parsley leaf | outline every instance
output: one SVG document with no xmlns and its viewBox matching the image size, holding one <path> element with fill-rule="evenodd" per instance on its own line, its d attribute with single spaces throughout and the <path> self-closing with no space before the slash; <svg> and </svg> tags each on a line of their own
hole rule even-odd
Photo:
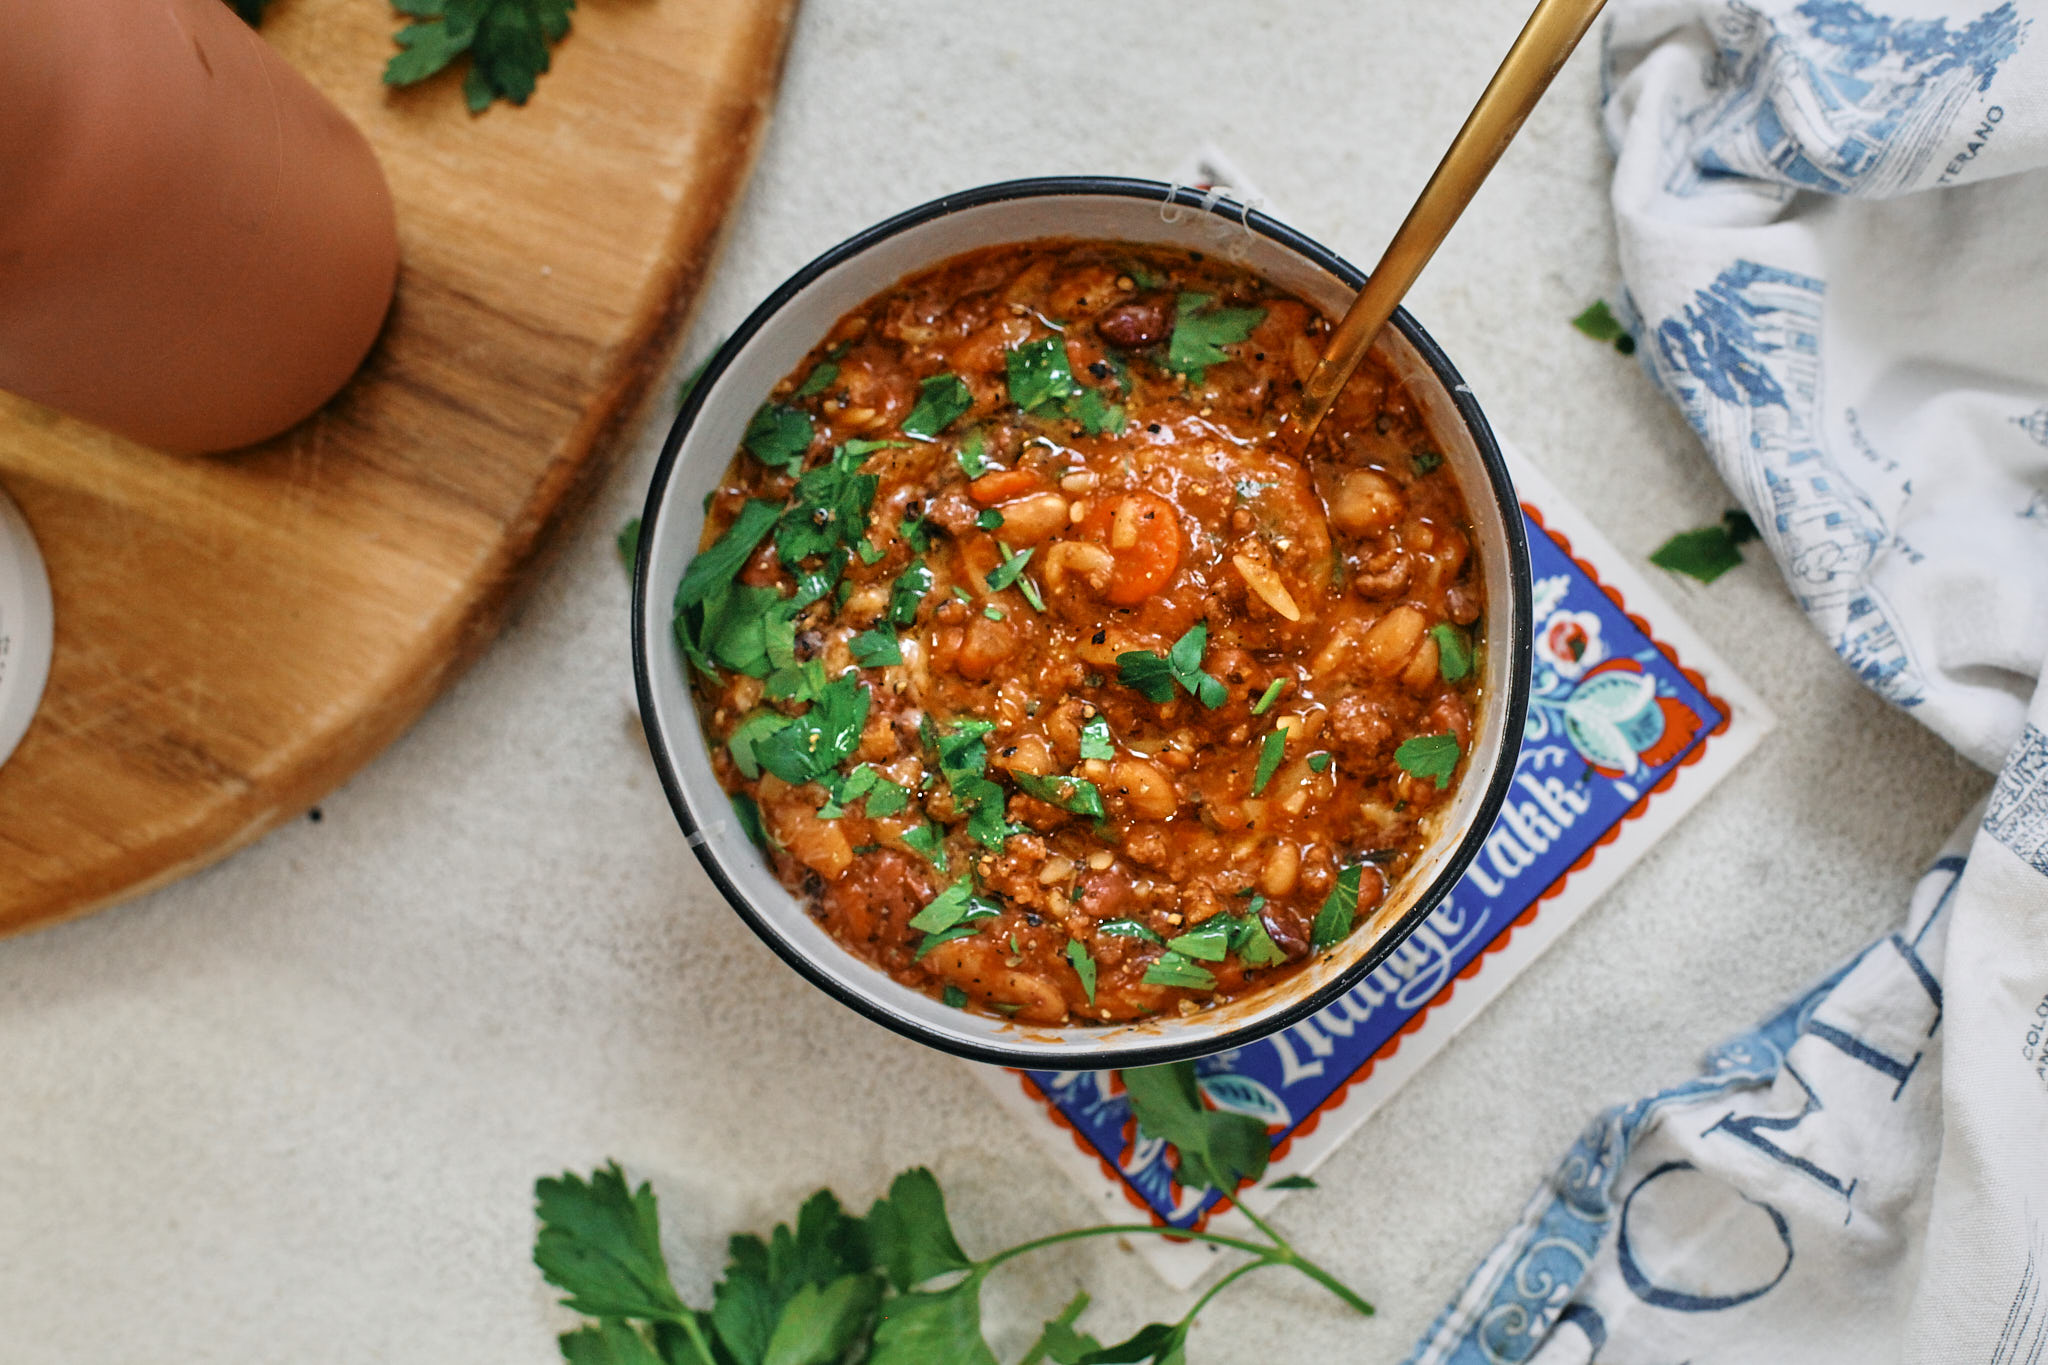
<svg viewBox="0 0 2048 1365">
<path fill-rule="evenodd" d="M 742 831 L 757 848 L 766 849 L 770 844 L 757 802 L 747 793 L 733 793 L 730 799 Z"/>
<path fill-rule="evenodd" d="M 1176 1174 L 1182 1186 L 1215 1188 L 1229 1195 L 1245 1180 L 1256 1181 L 1265 1171 L 1271 1153 L 1264 1123 L 1243 1114 L 1208 1109 L 1203 1104 L 1192 1061 L 1165 1065 L 1124 1070 L 1122 1077 L 1140 1132 L 1172 1144 L 1180 1154 Z"/>
<path fill-rule="evenodd" d="M 908 830 L 901 836 L 903 843 L 928 859 L 941 873 L 949 869 L 949 861 L 943 843 L 943 831 L 934 823 L 927 823 Z"/>
<path fill-rule="evenodd" d="M 1113 760 L 1116 756 L 1116 751 L 1108 722 L 1105 716 L 1098 714 L 1085 722 L 1080 731 L 1080 757 L 1084 760 Z"/>
<path fill-rule="evenodd" d="M 1274 776 L 1282 759 L 1287 739 L 1287 731 L 1277 728 L 1262 741 L 1256 770 L 1251 790 L 1254 796 L 1260 795 Z"/>
<path fill-rule="evenodd" d="M 1145 984 L 1202 989 L 1213 989 L 1217 983 L 1214 975 L 1181 953 L 1169 950 L 1149 965 L 1142 979 Z"/>
<path fill-rule="evenodd" d="M 1230 935 L 1229 916 L 1215 916 L 1196 927 L 1169 940 L 1166 945 L 1169 950 L 1197 960 L 1212 962 L 1224 961 L 1229 949 Z"/>
<path fill-rule="evenodd" d="M 1158 945 L 1165 942 L 1160 936 L 1144 924 L 1136 920 L 1125 918 L 1103 922 L 1097 926 L 1098 932 L 1114 936 L 1137 938 Z"/>
<path fill-rule="evenodd" d="M 1426 476 L 1435 472 L 1443 464 L 1443 457 L 1438 453 L 1428 450 L 1413 452 L 1410 459 L 1418 474 Z"/>
<path fill-rule="evenodd" d="M 784 781 L 799 785 L 834 769 L 857 749 L 867 717 L 871 694 L 851 672 L 826 686 L 804 714 L 792 720 L 789 725 L 756 739 L 752 748 L 760 766 Z"/>
<path fill-rule="evenodd" d="M 1348 935 L 1354 926 L 1363 868 L 1363 863 L 1354 863 L 1340 873 L 1312 925 L 1311 951 L 1319 953 L 1335 945 Z"/>
<path fill-rule="evenodd" d="M 952 1288 L 937 1292 L 903 1294 L 884 1303 L 866 1365 L 997 1365 L 997 1360 L 982 1337 L 979 1299 L 980 1277 L 971 1275 Z"/>
<path fill-rule="evenodd" d="M 883 1297 L 883 1283 L 871 1274 L 845 1274 L 823 1288 L 807 1282 L 785 1303 L 762 1357 L 762 1365 L 831 1365 L 840 1360 L 856 1337 L 861 1334 Z"/>
<path fill-rule="evenodd" d="M 1007 545 L 999 541 L 999 545 L 1006 557 L 1003 562 L 985 576 L 985 582 L 991 591 L 1001 591 L 1015 584 L 1035 552 L 1034 547 L 1012 552 Z"/>
<path fill-rule="evenodd" d="M 1280 695 L 1286 685 L 1287 680 L 1283 678 L 1275 678 L 1267 687 L 1256 702 L 1250 707 L 1250 713 L 1254 716 L 1261 716 L 1268 711 Z"/>
<path fill-rule="evenodd" d="M 921 1167 L 902 1172 L 892 1183 L 887 1197 L 876 1202 L 866 1218 L 867 1239 L 877 1265 L 885 1271 L 893 1287 L 904 1291 L 944 1274 L 972 1267 L 951 1229 L 941 1190 L 929 1170 Z"/>
<path fill-rule="evenodd" d="M 1287 960 L 1286 955 L 1275 942 L 1255 909 L 1237 921 L 1232 934 L 1232 949 L 1238 953 L 1241 963 L 1248 968 L 1282 965 Z"/>
<path fill-rule="evenodd" d="M 928 933 L 942 933 L 963 923 L 997 916 L 1001 912 L 993 902 L 974 894 L 972 878 L 964 877 L 947 886 L 909 921 L 909 927 Z"/>
<path fill-rule="evenodd" d="M 1121 436 L 1126 424 L 1126 415 L 1124 405 L 1107 400 L 1099 388 L 1081 388 L 1066 406 L 1069 414 L 1091 437 L 1108 433 Z"/>
<path fill-rule="evenodd" d="M 1597 300 L 1571 320 L 1571 325 L 1593 340 L 1610 343 L 1623 355 L 1631 355 L 1638 344 L 1614 315 L 1605 299 Z"/>
<path fill-rule="evenodd" d="M 1161 704 L 1172 701 L 1175 694 L 1173 672 L 1166 660 L 1149 651 L 1126 651 L 1117 656 L 1119 682 L 1143 694 L 1148 700 Z"/>
<path fill-rule="evenodd" d="M 1097 965 L 1084 944 L 1078 940 L 1070 939 L 1065 950 L 1065 955 L 1077 974 L 1090 1004 L 1094 1004 L 1097 975 Z"/>
<path fill-rule="evenodd" d="M 1177 682 L 1208 709 L 1214 710 L 1228 702 L 1228 691 L 1220 681 L 1201 669 L 1208 638 L 1207 622 L 1199 622 L 1175 642 L 1164 661 L 1151 651 L 1129 651 L 1118 654 L 1119 681 L 1140 692 L 1153 702 L 1163 704 L 1173 699 L 1173 683 Z"/>
<path fill-rule="evenodd" d="M 496 98 L 522 106 L 533 92 L 538 75 L 550 69 L 550 47 L 568 33 L 574 0 L 405 0 L 394 7 L 418 21 L 399 29 L 393 39 L 402 50 L 387 62 L 382 79 L 390 86 L 412 85 L 437 73 L 466 51 L 471 56 L 471 67 L 462 88 L 471 113 L 480 113 Z"/>
<path fill-rule="evenodd" d="M 1453 733 L 1411 737 L 1398 747 L 1395 754 L 1396 762 L 1413 777 L 1426 780 L 1433 779 L 1438 790 L 1446 788 L 1459 760 L 1459 744 Z"/>
<path fill-rule="evenodd" d="M 630 576 L 635 569 L 638 549 L 641 536 L 642 518 L 634 517 L 622 526 L 615 539 L 616 549 L 627 572 Z"/>
<path fill-rule="evenodd" d="M 803 473 L 797 481 L 791 502 L 776 525 L 776 546 L 783 563 L 792 568 L 810 555 L 824 555 L 857 542 L 865 533 L 868 514 L 880 479 L 877 475 L 858 472 L 866 454 L 851 443 L 839 447 L 828 462 Z"/>
<path fill-rule="evenodd" d="M 1323 751 L 1309 755 L 1306 760 L 1307 764 L 1311 771 L 1319 774 L 1329 770 L 1334 756 L 1329 752 Z"/>
<path fill-rule="evenodd" d="M 534 1247 L 534 1260 L 548 1282 L 565 1291 L 564 1305 L 593 1317 L 660 1319 L 681 1314 L 685 1310 L 672 1285 L 660 1245 L 656 1203 L 647 1183 L 631 1191 L 620 1168 L 614 1163 L 593 1173 L 588 1183 L 569 1173 L 535 1182 L 536 1212 L 542 1225 Z"/>
<path fill-rule="evenodd" d="M 1124 1341 L 1098 1348 L 1084 1357 L 1084 1365 L 1136 1365 L 1140 1362 L 1153 1362 L 1157 1365 L 1185 1365 L 1184 1347 L 1188 1324 L 1184 1321 L 1179 1323 L 1148 1323 Z"/>
<path fill-rule="evenodd" d="M 935 582 L 934 575 L 920 556 L 912 561 L 893 582 L 886 618 L 895 626 L 907 626 L 914 623 L 918 607 Z"/>
<path fill-rule="evenodd" d="M 917 399 L 911 411 L 901 424 L 901 429 L 906 435 L 929 441 L 966 413 L 972 405 L 972 395 L 964 380 L 950 372 L 941 372 L 922 381 Z"/>
<path fill-rule="evenodd" d="M 1758 538 L 1758 530 L 1744 511 L 1732 510 L 1725 514 L 1722 523 L 1681 533 L 1672 537 L 1650 556 L 1651 562 L 1665 569 L 1688 575 L 1704 583 L 1710 583 L 1744 561 L 1738 546 Z"/>
<path fill-rule="evenodd" d="M 1091 1353 L 1101 1348 L 1101 1343 L 1090 1334 L 1079 1332 L 1072 1326 L 1089 1305 L 1092 1297 L 1085 1291 L 1079 1291 L 1056 1318 L 1046 1321 L 1039 1337 L 1023 1358 L 1019 1365 L 1037 1365 L 1042 1360 L 1049 1358 L 1057 1365 L 1079 1365 Z"/>
<path fill-rule="evenodd" d="M 856 661 L 863 666 L 876 667 L 903 664 L 903 659 L 898 638 L 893 631 L 875 628 L 854 635 L 849 642 L 849 648 Z"/>
<path fill-rule="evenodd" d="M 1169 342 L 1166 365 L 1169 370 L 1188 375 L 1198 384 L 1206 366 L 1227 361 L 1230 357 L 1224 347 L 1244 342 L 1264 318 L 1267 310 L 1255 307 L 1209 307 L 1212 295 L 1191 292 L 1179 294 L 1174 328 Z"/>
<path fill-rule="evenodd" d="M 998 529 L 1005 523 L 1001 512 L 994 508 L 988 508 L 979 513 L 975 519 L 975 525 L 981 530 L 993 530 Z"/>
<path fill-rule="evenodd" d="M 1005 820 L 1006 795 L 1002 787 L 986 776 L 987 756 L 985 736 L 993 727 L 988 721 L 966 721 L 944 735 L 932 730 L 927 740 L 937 752 L 940 769 L 954 797 L 956 806 L 969 813 L 968 834 L 987 848 L 999 850 L 1015 828 Z"/>
<path fill-rule="evenodd" d="M 1041 776 L 1014 770 L 1010 775 L 1022 792 L 1072 813 L 1090 817 L 1099 823 L 1106 819 L 1106 811 L 1099 790 L 1093 782 L 1072 776 Z"/>
<path fill-rule="evenodd" d="M 799 398 L 812 397 L 825 392 L 837 378 L 840 368 L 836 362 L 828 359 L 815 366 L 800 387 L 792 395 Z"/>
<path fill-rule="evenodd" d="M 1062 404 L 1082 392 L 1071 372 L 1063 337 L 1055 335 L 1014 347 L 1006 355 L 1007 386 L 1012 403 L 1028 413 L 1050 404 Z"/>
<path fill-rule="evenodd" d="M 770 403 L 761 405 L 750 421 L 743 437 L 743 446 L 762 463 L 774 468 L 789 470 L 801 464 L 813 440 L 814 424 L 809 414 L 797 408 Z"/>
<path fill-rule="evenodd" d="M 1267 1183 L 1266 1188 L 1270 1190 L 1303 1190 L 1320 1188 L 1313 1178 L 1304 1175 L 1296 1174 L 1272 1181 Z"/>
<path fill-rule="evenodd" d="M 729 586 L 752 553 L 780 517 L 780 509 L 772 502 L 753 498 L 744 504 L 734 521 L 715 544 L 693 557 L 677 587 L 675 603 L 678 610 L 700 604 L 709 596 Z"/>
<path fill-rule="evenodd" d="M 983 429 L 976 427 L 968 432 L 956 452 L 956 459 L 965 474 L 971 479 L 978 478 L 989 471 L 989 465 L 985 456 L 986 437 Z"/>
<path fill-rule="evenodd" d="M 942 990 L 942 1003 L 952 1008 L 962 1008 L 970 1003 L 970 997 L 957 986 L 949 983 Z"/>
<path fill-rule="evenodd" d="M 1473 654 L 1469 639 L 1464 631 L 1449 623 L 1438 623 L 1430 631 L 1438 646 L 1440 676 L 1445 682 L 1456 683 L 1470 674 L 1473 663 Z"/>
</svg>

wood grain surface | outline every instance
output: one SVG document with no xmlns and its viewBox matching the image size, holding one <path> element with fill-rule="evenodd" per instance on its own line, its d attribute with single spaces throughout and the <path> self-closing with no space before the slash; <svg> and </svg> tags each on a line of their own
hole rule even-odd
<svg viewBox="0 0 2048 1365">
<path fill-rule="evenodd" d="M 396 737 L 491 639 L 558 524 L 592 492 L 695 299 L 753 158 L 775 91 L 795 0 L 585 0 L 531 103 L 468 115 L 456 71 L 404 92 L 378 83 L 398 16 L 373 0 L 275 0 L 263 34 L 363 127 L 382 158 L 398 208 L 402 263 L 395 310 L 361 374 L 315 418 L 271 443 L 221 457 L 166 457 L 0 394 L 0 484 L 21 504 L 46 557 L 55 599 L 57 643 L 47 694 L 18 751 L 0 770 L 0 934 L 84 913 L 196 870 L 302 812 Z"/>
</svg>

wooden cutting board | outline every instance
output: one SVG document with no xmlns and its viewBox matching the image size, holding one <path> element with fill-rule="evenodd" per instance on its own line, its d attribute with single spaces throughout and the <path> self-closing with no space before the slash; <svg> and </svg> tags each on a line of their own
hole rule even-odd
<svg viewBox="0 0 2048 1365">
<path fill-rule="evenodd" d="M 378 80 L 399 16 L 375 0 L 274 0 L 263 34 L 364 128 L 381 156 L 397 205 L 402 264 L 394 313 L 363 371 L 320 415 L 276 441 L 232 455 L 173 459 L 0 394 L 0 483 L 20 504 L 46 556 L 57 616 L 49 689 L 21 746 L 0 771 L 0 934 L 84 913 L 196 870 L 304 811 L 402 732 L 490 641 L 560 522 L 591 496 L 690 310 L 762 138 L 796 0 L 587 0 L 528 106 L 467 114 L 455 70 L 413 90 L 389 92 Z"/>
</svg>

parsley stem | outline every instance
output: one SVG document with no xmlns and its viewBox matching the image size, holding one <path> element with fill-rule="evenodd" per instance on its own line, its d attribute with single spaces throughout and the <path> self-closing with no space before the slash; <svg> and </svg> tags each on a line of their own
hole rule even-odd
<svg viewBox="0 0 2048 1365">
<path fill-rule="evenodd" d="M 683 1331 L 690 1341 L 702 1365 L 717 1365 L 716 1359 L 697 1322 L 695 1314 L 687 1310 L 672 1319 Z"/>
<path fill-rule="evenodd" d="M 1168 1226 L 1145 1224 L 1120 1224 L 1098 1225 L 1053 1234 L 1016 1245 L 975 1264 L 975 1273 L 984 1274 L 1005 1262 L 1036 1250 L 1081 1239 L 1105 1236 L 1154 1235 L 1201 1242 L 1246 1252 L 1265 1262 L 1288 1265 L 1312 1279 L 1361 1314 L 1373 1315 L 1373 1307 L 1328 1271 L 1304 1257 L 1260 1219 L 1252 1215 L 1252 1222 L 1274 1240 L 1269 1245 L 1225 1235 Z"/>
<path fill-rule="evenodd" d="M 1062 1327 L 1071 1328 L 1091 1302 L 1091 1296 L 1085 1291 L 1079 1291 L 1053 1321 Z M 1046 1333 L 1043 1332 L 1019 1365 L 1039 1365 L 1049 1350 Z"/>
<path fill-rule="evenodd" d="M 1246 1263 L 1235 1268 L 1223 1276 L 1199 1297 L 1180 1320 L 1182 1324 L 1191 1324 L 1207 1304 L 1232 1282 L 1248 1274 L 1267 1266 L 1281 1264 L 1278 1260 L 1268 1258 Z"/>
</svg>

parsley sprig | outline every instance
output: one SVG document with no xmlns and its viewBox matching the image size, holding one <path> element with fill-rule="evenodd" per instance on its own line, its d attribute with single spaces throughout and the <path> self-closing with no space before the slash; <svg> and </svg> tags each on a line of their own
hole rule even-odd
<svg viewBox="0 0 2048 1365">
<path fill-rule="evenodd" d="M 1166 368 L 1187 375 L 1192 383 L 1202 383 L 1207 366 L 1231 359 L 1226 347 L 1245 341 L 1265 317 L 1265 308 L 1211 306 L 1211 294 L 1184 292 L 1178 296 L 1175 324 L 1168 345 Z"/>
<path fill-rule="evenodd" d="M 982 1329 L 982 1289 L 999 1266 L 1035 1251 L 1098 1237 L 1171 1236 L 1239 1251 L 1253 1258 L 1224 1281 L 1267 1266 L 1289 1266 L 1322 1285 L 1357 1312 L 1371 1314 L 1371 1306 L 1247 1209 L 1260 1240 L 1147 1224 L 1091 1226 L 1035 1238 L 979 1259 L 968 1256 L 950 1223 L 942 1191 L 928 1169 L 905 1170 L 863 1217 L 849 1212 L 828 1189 L 817 1192 L 767 1238 L 745 1233 L 731 1238 L 726 1268 L 707 1309 L 686 1305 L 673 1285 L 660 1243 L 658 1203 L 648 1183 L 633 1187 L 615 1162 L 584 1178 L 572 1173 L 536 1181 L 535 1264 L 569 1307 L 592 1320 L 557 1339 L 569 1365 L 874 1365 L 997 1365 Z M 1203 1110 L 1189 1064 L 1157 1069 L 1125 1072 L 1126 1085 L 1148 1131 L 1177 1143 L 1185 1178 L 1239 1173 L 1252 1158 L 1240 1125 L 1255 1128 L 1263 1171 L 1264 1129 L 1253 1119 Z M 1025 1359 L 1071 1365 L 1183 1361 L 1188 1332 L 1220 1283 L 1173 1323 L 1149 1323 L 1123 1342 L 1106 1346 L 1075 1327 L 1089 1300 L 1081 1294 L 1047 1324 Z"/>
<path fill-rule="evenodd" d="M 416 21 L 398 30 L 393 39 L 402 50 L 389 60 L 382 75 L 386 85 L 413 85 L 441 71 L 466 52 L 472 61 L 462 87 L 470 112 L 479 114 L 498 98 L 522 106 L 533 92 L 538 76 L 550 69 L 550 48 L 569 32 L 575 0 L 392 0 L 393 8 Z"/>
<path fill-rule="evenodd" d="M 1118 680 L 1160 705 L 1172 701 L 1176 682 L 1211 711 L 1222 706 L 1229 700 L 1228 690 L 1220 680 L 1202 670 L 1201 666 L 1206 654 L 1209 631 L 1207 622 L 1199 622 L 1175 642 L 1164 659 L 1153 651 L 1124 651 L 1117 656 Z"/>
</svg>

